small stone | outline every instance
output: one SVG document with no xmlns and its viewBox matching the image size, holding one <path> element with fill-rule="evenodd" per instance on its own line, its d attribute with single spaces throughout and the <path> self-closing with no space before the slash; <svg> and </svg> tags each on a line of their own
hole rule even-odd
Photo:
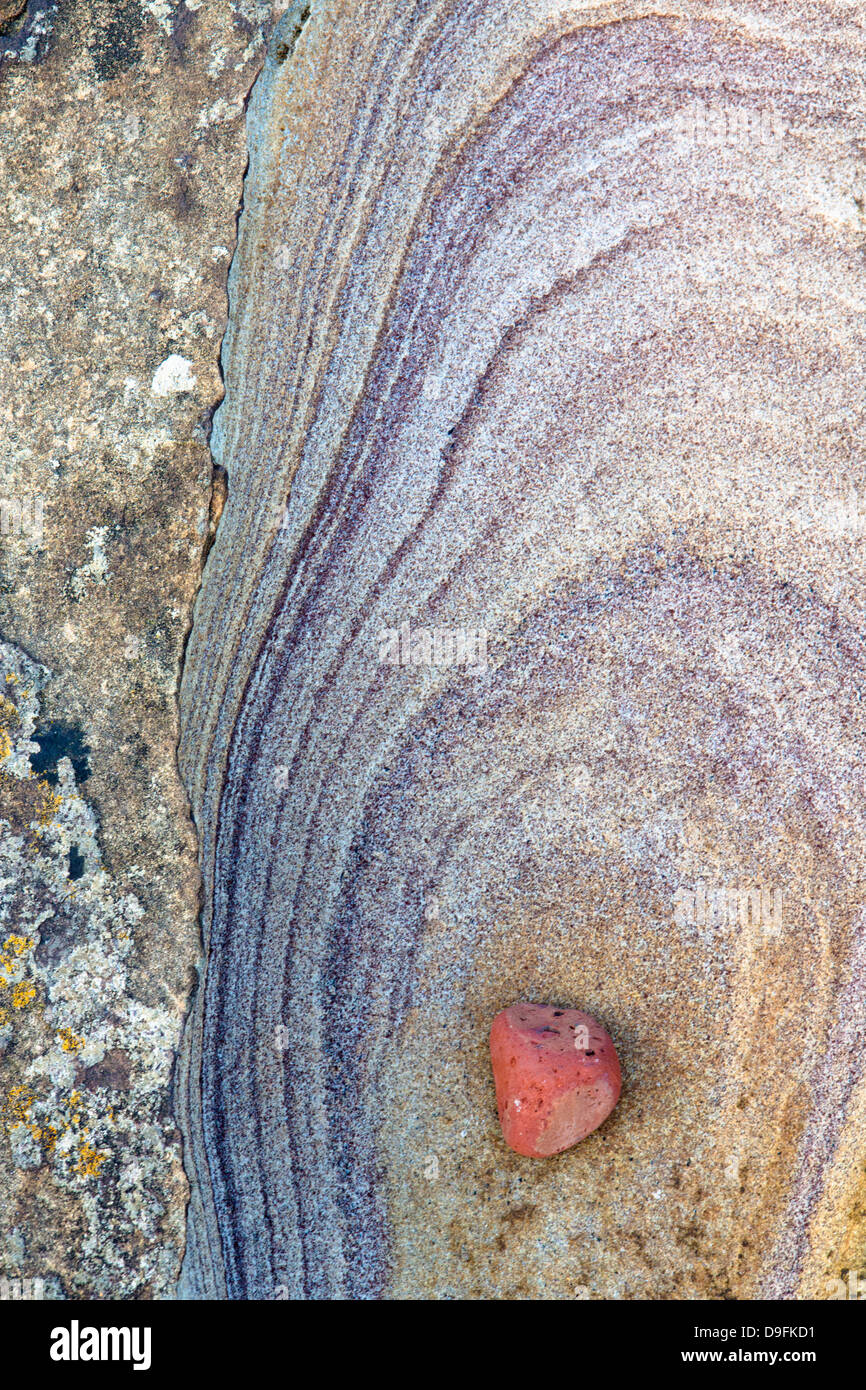
<svg viewBox="0 0 866 1390">
<path fill-rule="evenodd" d="M 621 1093 L 621 1070 L 610 1034 L 590 1015 L 573 1009 L 519 1002 L 500 1012 L 493 1021 L 490 1036 L 491 1057 L 501 1127 L 506 1143 L 519 1154 L 535 1157 L 549 1157 L 573 1146 L 597 1128 L 613 1110 Z"/>
</svg>

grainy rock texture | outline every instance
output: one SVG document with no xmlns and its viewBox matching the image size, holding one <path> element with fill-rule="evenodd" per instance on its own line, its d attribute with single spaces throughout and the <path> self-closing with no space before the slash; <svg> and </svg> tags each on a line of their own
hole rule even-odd
<svg viewBox="0 0 866 1390">
<path fill-rule="evenodd" d="M 176 766 L 178 673 L 210 525 L 212 466 L 207 443 L 210 416 L 223 391 L 218 359 L 246 155 L 243 103 L 262 61 L 274 7 L 254 0 L 71 0 L 0 10 L 0 335 L 0 652 L 0 728 L 10 743 L 0 767 L 0 1011 L 0 1277 L 42 1279 L 57 1297 L 166 1297 L 172 1292 L 183 1249 L 186 1191 L 171 1103 L 172 1059 L 200 951 L 195 840 Z"/>
<path fill-rule="evenodd" d="M 864 46 L 861 14 L 848 3 L 775 3 L 612 5 L 314 1 L 283 20 L 249 109 L 251 155 L 214 447 L 230 478 L 227 506 L 207 566 L 183 678 L 181 761 L 201 835 L 209 961 L 187 1037 L 180 1108 L 194 1188 L 183 1290 L 225 1296 L 728 1297 L 821 1295 L 842 1268 L 863 1267 L 866 1008 L 864 725 Z M 557 999 L 603 1019 L 616 1038 L 625 1079 L 618 1109 L 576 1149 L 542 1165 L 503 1146 L 486 1056 L 490 1020 L 513 999 Z M 472 661 L 444 664 L 456 630 L 471 634 Z"/>
</svg>

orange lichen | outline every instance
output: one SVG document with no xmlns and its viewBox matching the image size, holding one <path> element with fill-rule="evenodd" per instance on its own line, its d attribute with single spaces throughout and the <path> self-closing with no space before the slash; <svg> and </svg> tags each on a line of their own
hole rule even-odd
<svg viewBox="0 0 866 1390">
<path fill-rule="evenodd" d="M 58 1031 L 58 1037 L 60 1038 L 62 1049 L 66 1052 L 77 1053 L 84 1045 L 85 1040 L 76 1036 L 70 1028 L 65 1028 Z"/>
<path fill-rule="evenodd" d="M 76 1127 L 80 1124 L 81 1118 L 81 1095 L 80 1091 L 74 1090 L 66 1103 L 66 1109 L 71 1112 L 69 1117 L 68 1124 L 69 1127 Z"/>
<path fill-rule="evenodd" d="M 0 694 L 0 724 L 7 726 L 20 724 L 20 714 L 15 704 L 4 696 Z"/>
<path fill-rule="evenodd" d="M 10 990 L 10 994 L 7 998 L 13 1009 L 20 1010 L 26 1008 L 37 995 L 37 989 L 32 981 L 12 979 L 22 968 L 22 958 L 34 944 L 31 939 L 18 935 L 10 935 L 4 943 L 0 959 L 0 991 Z M 9 1019 L 8 1009 L 4 1007 L 0 1009 L 0 1025 L 7 1023 Z"/>
<path fill-rule="evenodd" d="M 35 1141 L 41 1145 L 46 1158 L 51 1159 L 57 1154 L 58 1141 L 65 1135 L 77 1130 L 77 1138 L 73 1171 L 79 1176 L 89 1177 L 98 1175 L 102 1164 L 107 1161 L 109 1153 L 100 1153 L 88 1139 L 89 1129 L 82 1125 L 81 1091 L 73 1091 L 64 1104 L 69 1116 L 58 1124 L 52 1123 L 39 1124 L 31 1114 L 36 1098 L 25 1085 L 17 1085 L 9 1091 L 0 1109 L 9 1130 L 21 1124 L 29 1131 Z"/>
<path fill-rule="evenodd" d="M 19 1085 L 12 1088 L 8 1093 L 3 1109 L 5 1115 L 7 1126 L 10 1130 L 16 1126 L 21 1125 L 27 1129 L 38 1144 L 42 1138 L 42 1129 L 31 1117 L 30 1113 L 35 1100 L 34 1095 L 23 1085 Z"/>
<path fill-rule="evenodd" d="M 37 993 L 36 986 L 30 981 L 22 981 L 14 985 L 12 992 L 12 1007 L 19 1010 L 26 1007 L 35 998 Z"/>
<path fill-rule="evenodd" d="M 0 969 L 8 969 L 12 967 L 7 964 L 7 958 L 14 957 L 19 958 L 24 955 L 27 950 L 31 949 L 34 943 L 32 939 L 14 934 L 7 937 L 3 946 L 4 956 L 0 956 Z"/>
<path fill-rule="evenodd" d="M 12 753 L 12 742 L 7 730 L 12 727 L 20 724 L 20 713 L 14 704 L 4 696 L 0 695 L 0 761 L 5 760 Z"/>
<path fill-rule="evenodd" d="M 29 1120 L 29 1114 L 35 1098 L 23 1084 L 11 1088 L 7 1095 L 3 1109 L 7 1119 L 7 1123 L 11 1125 L 19 1123 L 27 1124 Z"/>
<path fill-rule="evenodd" d="M 108 1154 L 101 1154 L 90 1144 L 82 1140 L 78 1149 L 78 1159 L 75 1166 L 75 1172 L 81 1176 L 98 1176 L 101 1166 L 107 1160 Z"/>
<path fill-rule="evenodd" d="M 39 828 L 36 834 L 41 834 L 42 830 L 51 824 L 60 808 L 62 801 L 61 795 L 45 779 L 39 779 L 37 783 L 39 789 L 42 794 L 42 803 L 36 809 L 36 817 Z"/>
</svg>

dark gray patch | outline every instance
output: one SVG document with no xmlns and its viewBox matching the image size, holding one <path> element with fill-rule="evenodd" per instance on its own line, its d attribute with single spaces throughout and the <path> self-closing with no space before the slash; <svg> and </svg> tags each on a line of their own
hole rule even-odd
<svg viewBox="0 0 866 1390">
<path fill-rule="evenodd" d="M 83 876 L 85 868 L 85 861 L 77 846 L 73 845 L 69 850 L 68 863 L 68 876 L 71 881 L 77 881 Z"/>
<path fill-rule="evenodd" d="M 191 29 L 197 21 L 197 16 L 196 12 L 189 10 L 183 0 L 174 13 L 172 22 L 171 41 L 175 56 L 181 57 L 189 39 Z"/>
<path fill-rule="evenodd" d="M 92 36 L 88 42 L 88 48 L 98 79 L 105 81 L 114 79 L 134 66 L 142 58 L 138 40 L 143 21 L 141 9 L 138 0 L 120 0 L 104 9 L 101 5 L 93 5 L 94 26 Z"/>
<path fill-rule="evenodd" d="M 78 784 L 86 781 L 91 774 L 89 759 L 91 748 L 83 741 L 83 732 L 79 724 L 54 721 L 35 730 L 33 738 L 39 745 L 39 752 L 30 758 L 33 771 L 54 786 L 58 783 L 57 762 L 64 756 L 70 758 Z"/>
</svg>

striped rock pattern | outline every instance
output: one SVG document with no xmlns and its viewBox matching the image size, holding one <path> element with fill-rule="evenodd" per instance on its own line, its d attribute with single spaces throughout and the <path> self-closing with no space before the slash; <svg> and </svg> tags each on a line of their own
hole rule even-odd
<svg viewBox="0 0 866 1390">
<path fill-rule="evenodd" d="M 864 143 L 863 28 L 847 3 L 676 5 L 416 0 L 314 0 L 285 14 L 249 106 L 250 161 L 223 355 L 227 394 L 214 423 L 213 456 L 228 472 L 228 499 L 206 570 L 183 674 L 181 762 L 201 840 L 206 959 L 177 1087 L 192 1193 L 183 1292 L 220 1297 L 820 1297 L 864 1257 L 866 797 L 864 793 Z M 623 1098 L 605 1125 L 571 1152 L 543 1162 L 510 1154 L 500 1138 L 486 1048 L 491 1018 L 516 998 L 588 1010 L 611 1032 L 623 1066 Z"/>
</svg>

